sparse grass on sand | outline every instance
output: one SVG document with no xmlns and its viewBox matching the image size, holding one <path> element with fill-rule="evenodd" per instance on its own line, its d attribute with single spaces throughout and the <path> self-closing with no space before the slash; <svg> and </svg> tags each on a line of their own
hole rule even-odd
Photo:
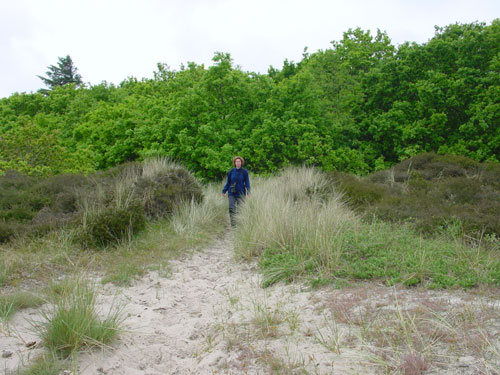
<svg viewBox="0 0 500 375">
<path fill-rule="evenodd" d="M 20 375 L 56 375 L 60 374 L 64 367 L 64 362 L 56 357 L 50 353 L 45 353 L 38 358 L 30 365 L 26 367 L 19 369 L 17 373 Z"/>
<path fill-rule="evenodd" d="M 42 305 L 45 301 L 41 297 L 31 293 L 23 291 L 16 291 L 16 292 L 5 294 L 0 296 L 0 321 L 6 322 L 16 311 L 26 308 L 35 307 Z"/>
</svg>

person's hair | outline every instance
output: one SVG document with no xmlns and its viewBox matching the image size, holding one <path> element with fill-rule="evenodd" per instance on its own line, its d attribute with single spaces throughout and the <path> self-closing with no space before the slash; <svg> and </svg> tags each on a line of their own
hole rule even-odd
<svg viewBox="0 0 500 375">
<path fill-rule="evenodd" d="M 239 156 L 235 156 L 233 159 L 233 164 L 235 167 L 235 161 L 238 159 L 242 160 L 241 161 L 241 165 L 242 167 L 245 163 L 245 161 L 243 157 Z"/>
</svg>

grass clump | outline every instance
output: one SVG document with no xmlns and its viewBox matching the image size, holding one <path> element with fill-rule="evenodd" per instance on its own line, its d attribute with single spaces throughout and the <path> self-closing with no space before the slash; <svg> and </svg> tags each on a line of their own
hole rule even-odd
<svg viewBox="0 0 500 375">
<path fill-rule="evenodd" d="M 51 309 L 44 313 L 44 321 L 37 326 L 44 346 L 59 358 L 64 359 L 80 350 L 89 350 L 95 347 L 102 347 L 109 343 L 118 334 L 122 321 L 120 309 L 111 310 L 105 318 L 101 318 L 98 314 L 96 300 L 97 296 L 95 286 L 81 278 L 67 283 L 62 288 L 56 288 L 57 292 L 53 294 L 53 304 Z"/>
<path fill-rule="evenodd" d="M 325 188 L 328 183 L 323 174 L 311 169 L 288 169 L 279 176 L 255 182 L 252 196 L 248 198 L 240 211 L 240 224 L 236 232 L 236 252 L 246 260 L 257 255 L 264 275 L 263 285 L 267 286 L 279 281 L 292 281 L 299 277 L 324 280 L 353 279 L 358 280 L 379 279 L 391 284 L 402 283 L 407 286 L 423 285 L 433 288 L 461 287 L 468 288 L 483 284 L 499 285 L 500 281 L 500 259 L 495 251 L 487 251 L 479 244 L 467 246 L 457 239 L 453 240 L 457 226 L 449 226 L 440 238 L 424 239 L 408 225 L 396 225 L 375 220 L 369 223 L 362 221 L 342 203 L 342 197 L 331 188 Z M 330 195 L 324 195 L 330 189 Z"/>
<path fill-rule="evenodd" d="M 64 361 L 62 361 L 56 357 L 49 353 L 45 353 L 45 354 L 36 359 L 36 361 L 27 367 L 18 370 L 18 375 L 57 375 L 61 374 L 64 367 Z"/>
</svg>

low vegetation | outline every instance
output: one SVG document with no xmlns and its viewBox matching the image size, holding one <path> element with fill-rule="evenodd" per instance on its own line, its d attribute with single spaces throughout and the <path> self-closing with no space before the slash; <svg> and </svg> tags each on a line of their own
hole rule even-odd
<svg viewBox="0 0 500 375">
<path fill-rule="evenodd" d="M 400 283 L 408 286 L 423 285 L 432 288 L 464 287 L 468 288 L 480 285 L 498 285 L 500 281 L 500 258 L 498 254 L 498 240 L 495 233 L 490 233 L 488 239 L 480 238 L 476 241 L 463 242 L 463 222 L 453 216 L 447 217 L 447 225 L 435 228 L 434 233 L 439 232 L 440 236 L 424 238 L 408 224 L 397 225 L 376 219 L 365 220 L 353 213 L 344 202 L 341 191 L 343 184 L 337 184 L 320 172 L 306 168 L 286 170 L 277 177 L 256 181 L 252 196 L 241 210 L 240 225 L 236 234 L 236 252 L 247 260 L 257 255 L 264 274 L 264 287 L 281 280 L 290 282 L 299 277 L 308 277 L 315 284 L 353 280 L 378 279 L 390 285 Z M 376 194 L 368 190 L 362 194 L 369 197 Z M 385 188 L 377 186 L 377 192 Z"/>
<path fill-rule="evenodd" d="M 432 288 L 468 288 L 500 285 L 499 227 L 496 213 L 500 193 L 498 164 L 478 164 L 467 158 L 425 154 L 363 178 L 335 173 L 325 173 L 313 168 L 287 168 L 274 177 L 252 177 L 252 193 L 241 207 L 235 234 L 235 252 L 243 259 L 257 259 L 263 273 L 263 286 L 303 279 L 315 286 L 332 283 L 340 288 L 356 280 L 377 280 L 389 285 Z M 222 234 L 227 226 L 227 202 L 220 197 L 220 185 L 201 185 L 183 168 L 164 159 L 152 159 L 143 164 L 131 163 L 87 177 L 69 175 L 46 179 L 10 174 L 0 177 L 0 183 L 7 190 L 3 198 L 3 226 L 16 229 L 0 246 L 0 286 L 19 287 L 34 280 L 50 285 L 48 298 L 43 300 L 20 292 L 4 295 L 0 300 L 0 319 L 6 322 L 18 308 L 36 307 L 48 300 L 43 322 L 36 327 L 47 350 L 43 358 L 22 372 L 59 371 L 64 360 L 83 350 L 106 346 L 120 330 L 121 316 L 116 309 L 105 315 L 97 309 L 97 286 L 80 279 L 52 284 L 53 280 L 84 271 L 99 275 L 102 281 L 125 286 L 151 269 L 167 276 L 170 259 L 206 245 Z M 321 345 L 337 354 L 353 342 L 371 349 L 369 360 L 389 372 L 420 373 L 437 361 L 431 350 L 436 342 L 455 340 L 457 351 L 488 350 L 492 359 L 499 356 L 492 349 L 488 328 L 492 321 L 489 314 L 480 329 L 463 325 L 464 317 L 472 312 L 459 310 L 455 315 L 433 309 L 423 311 L 377 310 L 376 315 L 358 316 L 340 303 L 333 306 L 324 330 L 311 333 Z M 294 314 L 283 314 L 257 304 L 249 323 L 256 335 L 269 339 L 282 334 L 287 323 L 293 333 L 297 324 Z M 359 328 L 355 338 L 339 334 L 342 323 Z M 262 355 L 271 368 L 287 366 L 274 361 L 274 357 Z M 483 319 L 479 311 L 474 310 L 470 325 Z M 10 200 L 14 214 L 10 214 L 6 202 Z M 386 329 L 386 321 L 392 321 L 393 330 Z M 474 335 L 461 337 L 467 329 Z M 23 218 L 20 212 L 31 213 Z"/>
<path fill-rule="evenodd" d="M 47 298 L 42 301 L 49 303 L 41 310 L 44 322 L 34 325 L 46 350 L 43 355 L 25 368 L 18 370 L 22 374 L 51 374 L 71 365 L 69 358 L 74 358 L 82 351 L 91 350 L 96 347 L 106 347 L 119 332 L 122 317 L 118 308 L 107 313 L 97 309 L 98 292 L 97 285 L 87 281 L 85 277 L 74 279 L 68 275 L 85 273 L 94 275 L 87 279 L 95 279 L 101 274 L 103 283 L 110 282 L 120 285 L 128 285 L 137 277 L 149 270 L 154 270 L 165 276 L 169 271 L 169 260 L 206 245 L 222 234 L 227 224 L 227 204 L 220 196 L 219 186 L 209 185 L 203 187 L 186 171 L 176 164 L 170 164 L 164 170 L 165 162 L 161 160 L 154 163 L 150 162 L 141 167 L 133 164 L 103 173 L 100 179 L 92 181 L 94 187 L 86 191 L 87 202 L 94 201 L 93 211 L 86 205 L 86 213 L 89 217 L 101 207 L 106 207 L 99 212 L 117 212 L 132 208 L 130 202 L 143 202 L 142 209 L 144 220 L 142 231 L 129 231 L 125 236 L 109 235 L 112 231 L 93 232 L 93 237 L 100 242 L 81 242 L 85 227 L 79 226 L 66 226 L 43 235 L 31 236 L 17 236 L 1 246 L 0 274 L 2 286 L 17 287 L 34 282 L 49 285 Z M 6 320 L 18 309 L 29 306 L 36 307 L 35 303 L 21 303 L 20 293 L 1 297 L 0 306 L 2 320 Z M 160 183 L 136 189 L 128 187 L 138 181 L 163 181 L 163 192 Z M 113 217 L 107 222 L 103 221 L 101 227 L 112 228 L 119 226 Z M 91 219 L 82 222 L 88 226 Z M 107 243 L 103 242 L 107 238 L 111 240 Z"/>
<path fill-rule="evenodd" d="M 14 313 L 21 309 L 37 307 L 41 305 L 45 302 L 41 297 L 31 293 L 22 291 L 12 293 L 4 294 L 0 295 L 0 321 L 6 322 Z"/>
<path fill-rule="evenodd" d="M 192 175 L 183 167 L 164 158 L 156 158 L 140 163 L 130 163 L 85 177 L 77 175 L 62 175 L 42 178 L 22 175 L 15 172 L 10 172 L 0 177 L 0 187 L 3 193 L 0 198 L 0 228 L 0 242 L 6 242 L 15 237 L 44 234 L 52 230 L 64 228 L 75 228 L 79 235 L 74 238 L 84 246 L 95 248 L 113 245 L 144 229 L 146 220 L 168 217 L 182 202 L 192 200 L 199 203 L 203 200 L 202 187 Z"/>
<path fill-rule="evenodd" d="M 459 231 L 458 235 L 466 235 L 477 239 L 500 238 L 500 163 L 480 163 L 465 157 L 427 153 L 408 159 L 387 170 L 381 171 L 362 178 L 340 173 L 329 173 L 326 178 L 343 192 L 348 206 L 364 213 L 366 217 L 374 216 L 386 221 L 398 223 L 410 223 L 419 232 L 425 234 L 437 234 L 450 229 Z"/>
<path fill-rule="evenodd" d="M 120 330 L 122 319 L 119 308 L 111 310 L 104 318 L 100 318 L 97 306 L 97 288 L 82 277 L 67 282 L 61 287 L 55 288 L 56 292 L 52 294 L 51 308 L 43 313 L 43 322 L 36 325 L 44 346 L 52 353 L 56 354 L 59 358 L 64 359 L 80 350 L 89 350 L 96 346 L 101 347 L 110 343 Z"/>
<path fill-rule="evenodd" d="M 77 272 L 82 269 L 104 273 L 103 280 L 125 285 L 149 269 L 167 269 L 168 260 L 184 252 L 204 246 L 221 234 L 226 226 L 226 202 L 220 198 L 219 188 L 211 185 L 201 186 L 193 176 L 179 165 L 163 159 L 154 159 L 141 164 L 132 163 L 90 177 L 80 184 L 80 188 L 67 189 L 74 199 L 71 223 L 50 231 L 43 235 L 30 235 L 33 221 L 15 222 L 26 229 L 27 235 L 19 233 L 0 246 L 0 286 L 7 285 L 15 286 L 35 279 L 46 283 L 61 274 Z M 56 185 L 60 191 L 63 185 L 52 181 L 49 185 Z M 0 176 L 4 181 L 10 181 L 8 176 Z M 52 210 L 50 204 L 41 210 Z M 57 214 L 47 216 L 49 222 Z M 68 177 L 59 181 L 74 181 Z"/>
</svg>

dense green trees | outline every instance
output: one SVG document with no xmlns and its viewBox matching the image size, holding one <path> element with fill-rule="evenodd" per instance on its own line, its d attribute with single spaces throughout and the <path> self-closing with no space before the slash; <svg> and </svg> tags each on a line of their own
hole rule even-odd
<svg viewBox="0 0 500 375">
<path fill-rule="evenodd" d="M 271 173 L 288 164 L 305 164 L 359 173 L 382 169 L 421 152 L 451 153 L 468 156 L 479 161 L 500 161 L 500 19 L 491 23 L 455 24 L 436 29 L 435 36 L 426 44 L 406 43 L 396 47 L 385 33 L 377 31 L 376 35 L 358 28 L 348 30 L 341 41 L 333 42 L 331 48 L 310 54 L 305 51 L 301 62 L 285 61 L 282 70 L 270 68 L 267 75 L 245 72 L 234 66 L 228 53 L 216 53 L 211 67 L 189 63 L 177 72 L 160 63 L 153 79 L 138 80 L 131 78 L 116 86 L 105 82 L 88 88 L 75 85 L 56 85 L 46 94 L 15 94 L 0 101 L 0 171 L 16 169 L 35 174 L 43 174 L 100 169 L 153 155 L 167 155 L 180 161 L 202 178 L 213 179 L 223 177 L 233 154 L 243 154 L 253 172 Z"/>
</svg>

